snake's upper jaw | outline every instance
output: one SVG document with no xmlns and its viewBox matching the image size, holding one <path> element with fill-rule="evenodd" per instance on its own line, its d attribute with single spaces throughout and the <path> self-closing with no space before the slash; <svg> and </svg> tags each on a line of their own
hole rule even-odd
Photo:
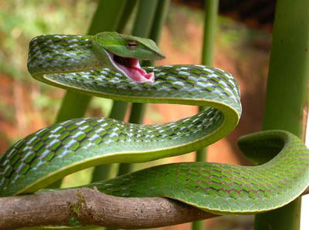
<svg viewBox="0 0 309 230">
<path fill-rule="evenodd" d="M 139 61 L 140 60 L 136 58 L 122 57 L 117 55 L 110 52 L 108 52 L 111 61 L 115 68 L 129 78 L 134 81 L 140 83 L 154 83 L 155 79 L 154 73 L 148 73 L 143 69 L 141 67 Z"/>
</svg>

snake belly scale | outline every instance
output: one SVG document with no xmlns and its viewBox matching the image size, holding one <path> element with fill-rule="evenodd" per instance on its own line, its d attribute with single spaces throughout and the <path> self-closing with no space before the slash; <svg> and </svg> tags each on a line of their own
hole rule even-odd
<svg viewBox="0 0 309 230">
<path fill-rule="evenodd" d="M 107 118 L 79 118 L 55 124 L 29 135 L 12 146 L 0 157 L 0 196 L 7 196 L 34 192 L 70 173 L 96 165 L 115 162 L 142 162 L 186 153 L 208 145 L 228 135 L 236 126 L 241 114 L 241 107 L 238 85 L 230 73 L 217 68 L 198 65 L 180 65 L 140 68 L 136 59 L 158 59 L 162 56 L 152 42 L 131 36 L 104 33 L 95 36 L 53 35 L 40 36 L 32 40 L 29 51 L 28 68 L 33 77 L 48 84 L 93 95 L 125 101 L 148 103 L 171 103 L 206 106 L 205 110 L 194 116 L 162 125 L 140 125 L 127 123 Z M 309 183 L 309 152 L 301 141 L 290 133 L 279 131 L 268 131 L 245 137 L 240 141 L 240 146 L 246 155 L 262 165 L 254 166 L 234 166 L 212 163 L 186 163 L 158 166 L 106 181 L 88 185 L 90 187 L 95 186 L 104 193 L 127 197 L 163 196 L 178 200 L 204 210 L 221 214 L 230 213 L 257 213 L 280 207 L 290 202 L 302 193 Z M 124 42 L 130 42 L 130 50 L 138 44 L 141 51 L 131 54 Z M 114 42 L 112 48 L 99 45 Z"/>
</svg>

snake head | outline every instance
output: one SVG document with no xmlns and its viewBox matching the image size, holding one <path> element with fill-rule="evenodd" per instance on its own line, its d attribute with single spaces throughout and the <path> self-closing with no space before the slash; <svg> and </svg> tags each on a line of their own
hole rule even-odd
<svg viewBox="0 0 309 230">
<path fill-rule="evenodd" d="M 150 61 L 162 59 L 164 58 L 164 56 L 159 49 L 155 42 L 149 39 L 137 37 L 129 35 L 125 35 L 114 32 L 103 32 L 96 35 L 93 39 L 93 46 L 95 53 L 99 59 L 102 59 L 102 63 L 108 63 L 108 67 L 113 67 L 117 71 L 123 74 L 133 81 L 140 83 L 153 83 L 155 79 L 154 73 L 147 73 L 140 65 L 140 60 L 150 60 Z"/>
</svg>

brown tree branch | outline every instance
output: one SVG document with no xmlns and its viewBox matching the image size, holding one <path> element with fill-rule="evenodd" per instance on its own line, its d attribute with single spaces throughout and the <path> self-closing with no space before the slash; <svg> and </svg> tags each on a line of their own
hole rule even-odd
<svg viewBox="0 0 309 230">
<path fill-rule="evenodd" d="M 103 194 L 95 189 L 82 188 L 80 189 L 73 189 L 54 191 L 28 195 L 0 198 L 0 228 L 5 230 L 14 229 L 25 227 L 31 227 L 47 225 L 62 225 L 69 226 L 78 222 L 84 225 L 93 225 L 120 228 L 134 229 L 159 227 L 178 224 L 215 217 L 216 215 L 204 212 L 200 210 L 176 201 L 164 198 L 125 198 L 115 197 Z M 302 195 L 309 193 L 308 187 Z"/>
<path fill-rule="evenodd" d="M 123 198 L 115 197 L 100 193 L 95 189 L 81 188 L 83 189 L 72 189 L 47 192 L 29 195 L 0 198 L 0 229 L 13 229 L 46 225 L 71 225 L 68 223 L 75 223 L 79 222 L 85 225 L 94 225 L 110 227 L 135 229 L 139 228 L 151 228 L 172 225 L 204 219 L 216 216 L 176 201 L 163 198 Z"/>
</svg>

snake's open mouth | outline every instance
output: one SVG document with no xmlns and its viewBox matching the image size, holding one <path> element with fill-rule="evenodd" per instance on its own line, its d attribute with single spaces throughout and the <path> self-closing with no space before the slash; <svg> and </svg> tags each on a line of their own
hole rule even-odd
<svg viewBox="0 0 309 230">
<path fill-rule="evenodd" d="M 111 60 L 117 69 L 125 75 L 134 81 L 140 83 L 151 83 L 155 82 L 154 73 L 148 73 L 143 69 L 141 67 L 139 61 L 139 59 L 126 57 L 122 57 L 115 54 L 109 52 L 109 54 L 111 58 Z"/>
</svg>

